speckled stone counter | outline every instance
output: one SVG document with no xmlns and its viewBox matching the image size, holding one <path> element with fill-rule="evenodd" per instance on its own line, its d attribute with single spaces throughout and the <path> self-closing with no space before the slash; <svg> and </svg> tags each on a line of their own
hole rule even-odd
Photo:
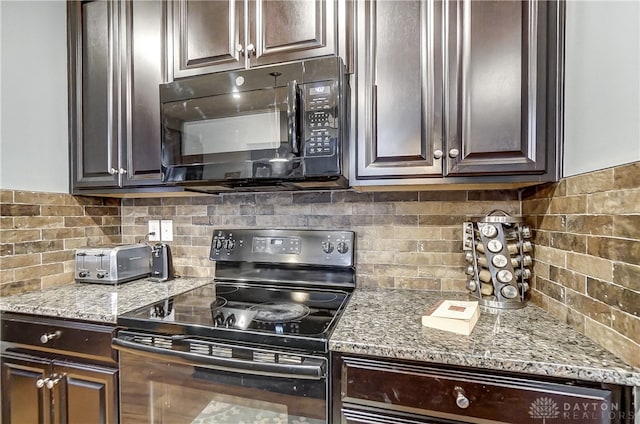
<svg viewBox="0 0 640 424">
<path fill-rule="evenodd" d="M 211 282 L 209 278 L 179 278 L 166 282 L 153 282 L 146 278 L 117 285 L 108 285 L 76 283 L 54 288 L 11 296 L 0 299 L 0 311 L 24 313 L 63 318 L 72 318 L 105 323 L 115 323 L 118 315 L 153 302 L 193 289 Z"/>
<path fill-rule="evenodd" d="M 570 327 L 554 318 L 541 309 L 531 304 L 520 310 L 505 310 L 495 314 L 483 310 L 480 319 L 469 337 L 421 326 L 421 315 L 442 298 L 468 300 L 467 294 L 394 289 L 356 289 L 330 340 L 329 346 L 332 351 L 479 368 L 619 384 L 640 386 L 640 369 L 633 368 Z"/>
</svg>

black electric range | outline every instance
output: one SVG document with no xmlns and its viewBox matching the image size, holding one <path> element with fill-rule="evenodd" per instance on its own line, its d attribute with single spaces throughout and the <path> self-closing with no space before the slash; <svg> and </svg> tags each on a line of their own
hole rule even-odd
<svg viewBox="0 0 640 424">
<path fill-rule="evenodd" d="M 328 349 L 328 339 L 355 285 L 355 274 L 353 266 L 354 236 L 352 232 L 305 230 L 219 230 L 213 236 L 210 258 L 216 262 L 215 278 L 212 283 L 119 316 L 117 324 L 122 329 L 144 331 L 171 336 L 173 340 L 196 337 L 214 340 L 326 353 Z"/>
</svg>

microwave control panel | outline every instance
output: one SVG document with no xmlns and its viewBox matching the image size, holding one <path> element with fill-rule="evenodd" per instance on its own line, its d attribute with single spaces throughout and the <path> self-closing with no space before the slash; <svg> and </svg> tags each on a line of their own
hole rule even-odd
<svg viewBox="0 0 640 424">
<path fill-rule="evenodd" d="M 302 85 L 304 106 L 303 110 L 304 116 L 302 137 L 303 143 L 303 154 L 305 158 L 335 157 L 337 153 L 337 147 L 339 136 L 339 126 L 338 107 L 339 97 L 337 91 L 337 84 L 333 81 L 321 81 Z"/>
</svg>

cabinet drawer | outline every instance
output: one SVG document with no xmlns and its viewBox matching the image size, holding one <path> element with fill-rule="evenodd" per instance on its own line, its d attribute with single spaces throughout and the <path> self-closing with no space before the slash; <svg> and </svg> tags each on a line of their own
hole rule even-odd
<svg viewBox="0 0 640 424">
<path fill-rule="evenodd" d="M 92 359 L 114 363 L 115 357 L 111 347 L 111 341 L 115 332 L 115 326 L 89 323 L 63 319 L 48 318 L 36 316 L 4 313 L 2 317 L 2 341 L 12 344 L 20 348 L 76 357 Z"/>
<path fill-rule="evenodd" d="M 366 359 L 344 357 L 341 378 L 341 400 L 343 405 L 360 405 L 371 408 L 467 422 L 541 423 L 543 418 L 585 423 L 602 423 L 619 422 L 621 411 L 620 392 L 616 387 L 608 388 L 577 387 L 573 385 L 472 372 L 443 370 L 426 366 Z"/>
</svg>

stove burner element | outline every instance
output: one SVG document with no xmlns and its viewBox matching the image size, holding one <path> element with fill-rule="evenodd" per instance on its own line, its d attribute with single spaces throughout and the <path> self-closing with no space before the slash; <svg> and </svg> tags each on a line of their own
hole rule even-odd
<svg viewBox="0 0 640 424">
<path fill-rule="evenodd" d="M 253 320 L 270 323 L 281 322 L 287 322 L 300 319 L 308 315 L 310 311 L 308 307 L 305 305 L 293 303 L 264 303 L 250 307 L 250 310 L 257 312 Z"/>
<path fill-rule="evenodd" d="M 214 311 L 223 307 L 227 304 L 227 300 L 225 298 L 218 296 L 216 296 L 215 300 L 212 302 L 210 306 L 212 311 Z"/>
<path fill-rule="evenodd" d="M 239 288 L 237 286 L 233 286 L 217 284 L 215 286 L 215 293 L 218 295 L 222 295 L 236 292 Z"/>
</svg>

